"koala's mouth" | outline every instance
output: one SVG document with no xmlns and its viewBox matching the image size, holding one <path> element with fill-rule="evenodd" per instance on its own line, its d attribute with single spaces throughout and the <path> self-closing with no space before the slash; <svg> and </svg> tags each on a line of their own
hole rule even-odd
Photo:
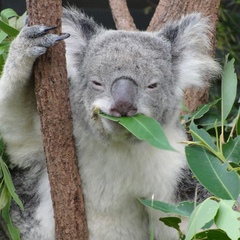
<svg viewBox="0 0 240 240">
<path fill-rule="evenodd" d="M 117 121 L 117 118 L 102 111 L 98 109 L 95 109 L 94 108 L 92 117 L 96 123 L 100 132 L 112 135 L 119 135 L 126 136 L 123 138 L 128 138 L 133 135 Z M 112 120 L 109 118 L 113 117 L 115 120 Z M 104 116 L 108 116 L 109 117 L 104 117 Z"/>
</svg>

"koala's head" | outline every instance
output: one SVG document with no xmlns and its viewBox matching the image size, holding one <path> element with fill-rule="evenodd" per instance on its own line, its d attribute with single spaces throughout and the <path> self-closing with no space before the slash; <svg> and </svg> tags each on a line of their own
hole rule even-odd
<svg viewBox="0 0 240 240">
<path fill-rule="evenodd" d="M 203 87 L 209 78 L 218 72 L 219 67 L 209 55 L 209 24 L 206 18 L 201 18 L 200 14 L 191 14 L 176 22 L 168 24 L 161 30 L 155 33 L 106 30 L 99 26 L 91 19 L 74 9 L 69 9 L 64 11 L 63 26 L 63 31 L 71 34 L 70 38 L 66 40 L 67 62 L 68 73 L 71 84 L 71 99 L 75 124 L 79 121 L 88 126 L 94 132 L 108 135 L 125 132 L 121 128 L 106 120 L 93 118 L 94 111 L 98 109 L 107 114 L 118 117 L 125 116 L 132 116 L 140 113 L 154 118 L 163 125 L 175 124 L 178 118 L 183 94 L 185 89 L 192 86 Z"/>
</svg>

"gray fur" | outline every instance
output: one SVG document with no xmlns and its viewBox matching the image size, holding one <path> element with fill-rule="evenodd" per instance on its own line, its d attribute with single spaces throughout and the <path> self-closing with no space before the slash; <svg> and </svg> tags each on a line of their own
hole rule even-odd
<svg viewBox="0 0 240 240">
<path fill-rule="evenodd" d="M 186 198 L 193 199 L 195 188 L 198 184 L 192 177 L 187 167 L 182 141 L 187 138 L 178 121 L 180 108 L 184 90 L 189 86 L 204 87 L 207 79 L 219 72 L 218 64 L 209 56 L 209 22 L 198 14 L 189 15 L 174 23 L 170 23 L 157 33 L 106 30 L 75 8 L 64 9 L 63 22 L 63 31 L 70 34 L 69 39 L 67 34 L 60 36 L 48 33 L 50 29 L 43 26 L 24 27 L 18 37 L 13 41 L 0 83 L 0 131 L 7 145 L 7 151 L 14 166 L 13 177 L 17 190 L 25 206 L 24 213 L 14 204 L 12 211 L 13 222 L 20 228 L 22 240 L 55 240 L 53 212 L 41 138 L 39 118 L 37 113 L 32 78 L 32 67 L 36 58 L 45 52 L 47 48 L 65 38 L 68 76 L 70 81 L 70 92 L 75 138 L 86 206 L 90 240 L 108 239 L 121 240 L 145 240 L 149 238 L 149 221 L 148 214 L 151 214 L 151 225 L 154 229 L 155 239 L 173 240 L 178 238 L 175 230 L 165 227 L 159 221 L 159 217 L 166 215 L 146 208 L 138 202 L 137 197 L 152 198 L 154 193 L 154 199 L 174 203 Z M 170 142 L 177 152 L 159 150 L 137 139 L 116 123 L 95 116 L 96 109 L 115 116 L 130 116 L 140 113 L 153 117 L 161 123 Z"/>
</svg>

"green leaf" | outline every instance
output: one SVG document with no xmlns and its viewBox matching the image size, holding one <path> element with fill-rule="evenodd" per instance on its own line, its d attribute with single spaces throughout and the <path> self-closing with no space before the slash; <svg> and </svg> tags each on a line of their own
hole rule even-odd
<svg viewBox="0 0 240 240">
<path fill-rule="evenodd" d="M 194 141 L 199 141 L 205 146 L 209 149 L 213 149 L 214 151 L 218 151 L 218 150 L 212 139 L 212 137 L 203 129 L 199 129 L 198 130 L 197 125 L 195 125 L 193 121 L 192 121 L 190 125 L 190 133 L 192 134 Z"/>
<path fill-rule="evenodd" d="M 207 131 L 211 129 L 214 129 L 215 125 L 219 127 L 222 125 L 221 122 L 220 118 L 220 114 L 215 112 L 212 112 L 211 110 L 201 118 L 194 121 L 197 124 L 195 125 L 201 126 Z"/>
<path fill-rule="evenodd" d="M 144 206 L 167 213 L 172 213 L 180 215 L 180 216 L 189 217 L 193 211 L 195 206 L 195 203 L 186 201 L 182 202 L 179 203 L 179 205 L 175 205 L 159 201 L 158 201 L 139 199 L 139 200 Z"/>
<path fill-rule="evenodd" d="M 197 206 L 190 217 L 189 222 L 188 231 L 185 240 L 191 240 L 194 235 L 207 223 L 213 219 L 214 219 L 215 216 L 219 207 L 219 204 L 215 201 L 214 201 L 209 198 Z"/>
<path fill-rule="evenodd" d="M 0 43 L 0 54 L 1 56 L 4 52 L 8 52 L 8 50 L 10 46 L 10 42 L 3 42 L 5 43 Z"/>
<path fill-rule="evenodd" d="M 8 36 L 5 32 L 1 31 L 0 32 L 0 43 L 2 43 L 7 37 Z"/>
<path fill-rule="evenodd" d="M 8 231 L 10 235 L 12 240 L 20 240 L 20 235 L 19 231 L 13 224 L 11 219 L 10 212 L 11 198 L 10 200 L 6 206 L 2 209 L 2 216 L 4 220 L 7 225 Z"/>
<path fill-rule="evenodd" d="M 0 166 L 3 172 L 4 176 L 4 181 L 7 187 L 9 192 L 14 200 L 19 206 L 22 210 L 23 209 L 23 205 L 20 199 L 16 193 L 15 192 L 15 188 L 12 181 L 11 176 L 6 165 L 0 156 Z"/>
<path fill-rule="evenodd" d="M 222 88 L 221 86 L 222 91 L 221 95 L 222 97 L 221 105 L 222 109 L 222 115 L 221 119 L 223 124 L 231 110 L 234 103 L 236 97 L 237 85 L 237 77 L 234 68 L 234 63 L 235 59 L 233 59 L 230 61 L 228 61 L 228 54 L 225 59 L 225 64 L 223 69 L 222 84 Z"/>
<path fill-rule="evenodd" d="M 4 9 L 3 11 L 1 11 L 0 15 L 3 22 L 8 24 L 8 20 L 13 17 L 18 17 L 18 15 L 14 10 L 10 8 L 8 8 Z"/>
<path fill-rule="evenodd" d="M 19 31 L 16 29 L 8 25 L 2 21 L 0 19 L 0 29 L 6 33 L 10 36 L 12 37 L 16 37 L 18 35 Z"/>
<path fill-rule="evenodd" d="M 176 217 L 163 217 L 165 218 L 160 218 L 160 222 L 161 220 L 166 226 L 171 227 L 175 229 L 182 235 L 182 232 L 181 232 L 179 224 L 181 223 L 181 219 Z"/>
<path fill-rule="evenodd" d="M 218 99 L 214 101 L 200 106 L 196 112 L 194 113 L 193 114 L 192 118 L 194 119 L 198 119 L 203 117 L 209 110 L 212 106 L 216 105 L 220 100 L 221 99 Z"/>
<path fill-rule="evenodd" d="M 219 99 L 218 99 L 214 101 L 206 104 L 201 105 L 195 112 L 191 113 L 185 115 L 184 118 L 186 122 L 190 120 L 193 120 L 202 118 L 205 114 L 209 112 L 210 108 L 215 105 L 221 100 Z M 216 118 L 214 121 L 215 122 Z"/>
<path fill-rule="evenodd" d="M 26 11 L 23 15 L 18 18 L 17 23 L 17 28 L 18 30 L 23 28 L 23 27 L 25 24 L 27 16 L 27 12 Z"/>
<path fill-rule="evenodd" d="M 235 164 L 239 164 L 240 162 L 240 136 L 238 136 L 234 139 L 231 138 L 227 143 L 222 145 L 223 154 L 225 157 L 227 161 L 237 163 Z"/>
<path fill-rule="evenodd" d="M 117 122 L 124 127 L 135 136 L 139 139 L 147 142 L 151 145 L 158 148 L 167 150 L 171 150 L 174 151 L 174 149 L 169 143 L 160 124 L 154 119 L 143 115 L 141 114 L 131 117 L 115 117 L 107 115 L 103 113 L 99 113 L 99 115 L 110 120 Z"/>
<path fill-rule="evenodd" d="M 239 107 L 238 113 L 238 117 L 236 125 L 236 131 L 237 135 L 240 135 L 240 109 Z"/>
<path fill-rule="evenodd" d="M 0 55 L 0 77 L 4 66 L 4 62 L 5 62 L 3 57 L 4 56 Z"/>
<path fill-rule="evenodd" d="M 238 196 L 240 187 L 240 182 L 238 174 L 234 171 L 228 171 L 228 164 L 227 162 L 223 164 L 219 161 L 220 160 L 205 149 L 205 148 L 197 146 L 188 146 L 185 148 L 187 160 L 190 168 L 194 174 L 201 183 L 203 185 L 213 194 L 219 198 L 236 200 Z"/>
<path fill-rule="evenodd" d="M 10 198 L 11 200 L 11 197 L 6 186 L 5 184 L 1 192 L 0 199 L 0 210 L 4 208 L 7 204 L 9 200 Z"/>
<path fill-rule="evenodd" d="M 217 229 L 211 229 L 204 231 L 196 234 L 194 239 L 199 240 L 197 239 L 206 240 L 231 240 L 227 235 L 226 233 L 221 230 Z"/>
<path fill-rule="evenodd" d="M 236 201 L 230 200 L 223 200 L 221 199 L 219 203 L 219 208 L 218 213 L 215 219 L 215 223 L 217 227 L 225 231 L 230 238 L 232 240 L 238 240 L 240 236 L 240 213 L 236 211 L 235 212 L 232 208 L 235 202 Z"/>
<path fill-rule="evenodd" d="M 2 138 L 0 136 L 0 156 L 2 156 L 4 152 L 5 148 L 5 146 Z"/>
</svg>

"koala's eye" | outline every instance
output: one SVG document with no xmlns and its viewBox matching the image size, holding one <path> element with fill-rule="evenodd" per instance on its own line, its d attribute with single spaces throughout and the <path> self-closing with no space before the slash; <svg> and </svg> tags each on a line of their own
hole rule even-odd
<svg viewBox="0 0 240 240">
<path fill-rule="evenodd" d="M 146 88 L 150 89 L 154 89 L 157 88 L 158 84 L 159 83 L 153 83 L 147 86 L 149 87 Z"/>
<path fill-rule="evenodd" d="M 101 81 L 95 78 L 91 80 L 91 84 L 94 89 L 99 90 L 103 90 L 103 85 Z"/>
<path fill-rule="evenodd" d="M 96 86 L 102 86 L 102 83 L 101 83 L 97 81 L 92 81 L 92 83 Z"/>
</svg>

